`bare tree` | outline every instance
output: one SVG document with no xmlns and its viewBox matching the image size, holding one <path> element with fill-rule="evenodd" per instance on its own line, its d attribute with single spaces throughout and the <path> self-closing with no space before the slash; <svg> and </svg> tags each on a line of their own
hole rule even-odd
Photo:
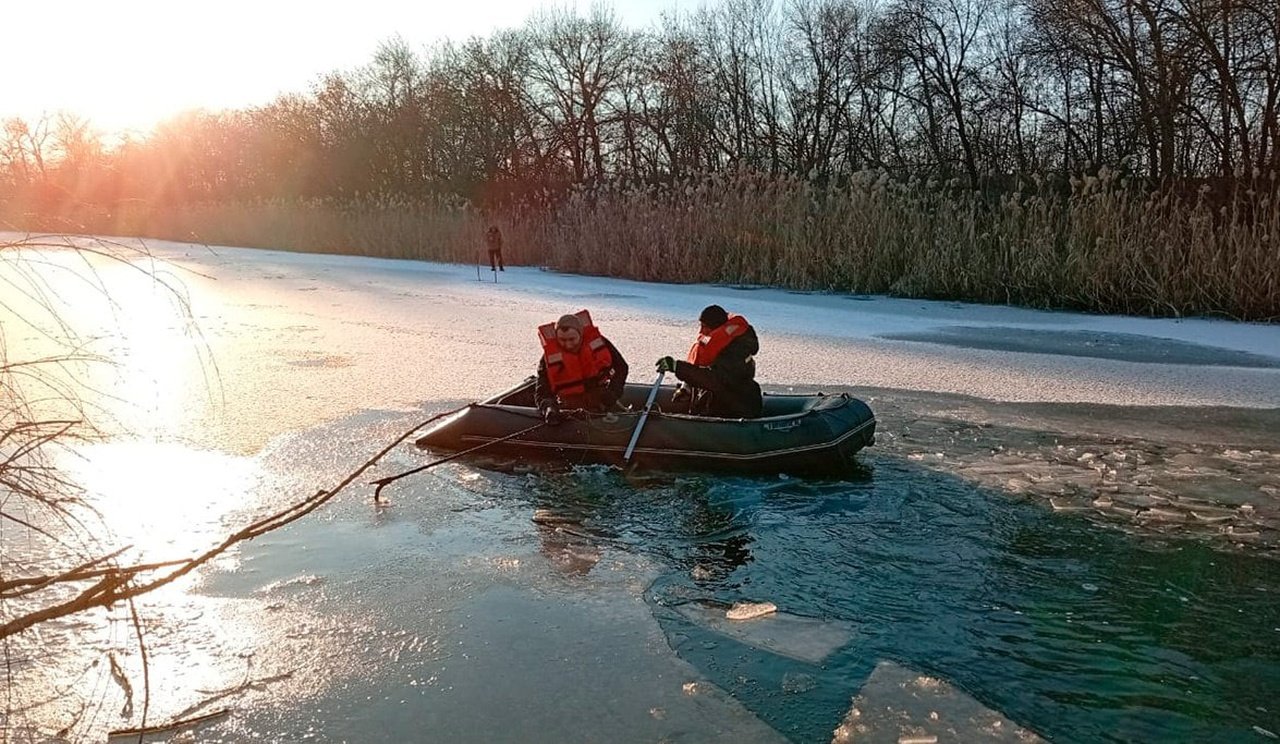
<svg viewBox="0 0 1280 744">
<path fill-rule="evenodd" d="M 634 51 L 633 36 L 621 28 L 612 13 L 597 5 L 585 19 L 564 11 L 548 11 L 534 20 L 530 29 L 534 47 L 529 71 L 530 97 L 554 148 L 565 153 L 576 181 L 604 177 L 606 169 L 605 159 L 609 136 L 606 130 L 612 112 L 609 98 L 617 92 L 617 87 Z"/>
<path fill-rule="evenodd" d="M 778 76 L 782 27 L 778 13 L 771 0 L 728 0 L 717 8 L 703 7 L 696 17 L 699 42 L 711 67 L 717 146 L 725 163 L 729 165 L 753 167 L 773 173 L 783 172 L 783 94 Z"/>
<path fill-rule="evenodd" d="M 923 112 L 926 143 L 936 163 L 945 165 L 953 161 L 951 135 L 959 151 L 958 159 L 971 185 L 977 187 L 979 180 L 978 156 L 974 133 L 974 101 L 983 71 L 990 61 L 980 57 L 982 39 L 992 8 L 990 0 L 902 0 L 890 10 L 882 21 L 881 36 L 888 49 L 906 63 L 913 74 L 906 86 L 895 92 L 915 102 Z"/>
<path fill-rule="evenodd" d="M 3 147 L 0 151 L 0 156 L 11 176 L 17 183 L 26 184 L 45 178 L 45 156 L 51 134 L 47 117 L 40 119 L 33 127 L 24 120 L 16 117 L 5 120 L 3 130 L 4 136 Z"/>
<path fill-rule="evenodd" d="M 639 125 L 646 131 L 651 144 L 650 173 L 678 178 L 694 171 L 714 169 L 718 164 L 714 135 L 715 110 L 710 66 L 698 43 L 694 29 L 677 17 L 667 16 L 658 31 L 646 39 L 642 54 L 636 115 Z"/>
<path fill-rule="evenodd" d="M 850 0 L 796 0 L 786 15 L 792 36 L 787 46 L 790 52 L 784 85 L 788 109 L 790 161 L 794 170 L 826 177 L 855 168 L 864 158 L 855 134 L 865 126 L 862 117 L 853 110 L 859 94 L 870 84 L 867 53 L 868 39 L 865 10 Z"/>
<path fill-rule="evenodd" d="M 372 144 L 375 153 L 371 168 L 377 172 L 373 176 L 377 190 L 389 193 L 410 193 L 421 180 L 416 170 L 419 163 L 416 153 L 421 145 L 423 122 L 421 99 L 425 83 L 425 76 L 422 60 L 399 36 L 381 42 L 372 61 L 353 75 L 353 83 L 366 108 L 365 137 Z"/>
</svg>

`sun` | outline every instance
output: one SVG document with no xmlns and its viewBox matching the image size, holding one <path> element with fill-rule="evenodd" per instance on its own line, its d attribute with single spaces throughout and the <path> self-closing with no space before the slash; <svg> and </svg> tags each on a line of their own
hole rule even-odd
<svg viewBox="0 0 1280 744">
<path fill-rule="evenodd" d="M 340 44 L 323 56 L 305 50 L 334 40 L 295 33 L 313 11 L 295 2 L 250 3 L 243 0 L 180 4 L 143 0 L 114 3 L 72 0 L 59 6 L 56 26 L 50 26 L 48 7 L 23 2 L 6 9 L 6 28 L 32 31 L 6 35 L 6 51 L 11 59 L 27 59 L 23 74 L 7 74 L 0 87 L 1 117 L 18 116 L 30 120 L 67 112 L 87 119 L 102 131 L 148 130 L 161 120 L 191 109 L 219 110 L 261 104 L 284 92 L 305 90 L 308 81 L 332 68 L 349 64 L 359 47 L 344 55 Z"/>
</svg>

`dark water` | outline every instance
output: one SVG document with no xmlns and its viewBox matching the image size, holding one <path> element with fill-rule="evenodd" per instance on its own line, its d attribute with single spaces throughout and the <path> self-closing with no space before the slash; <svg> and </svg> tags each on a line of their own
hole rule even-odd
<svg viewBox="0 0 1280 744">
<path fill-rule="evenodd" d="M 1280 566 L 1261 556 L 1215 550 L 1198 543 L 1125 535 L 904 462 L 871 455 L 866 473 L 845 483 L 678 476 L 628 479 L 618 472 L 590 471 L 534 478 L 533 505 L 574 517 L 598 543 L 655 556 L 667 570 L 651 586 L 646 597 L 676 651 L 771 725 L 797 741 L 826 741 L 878 660 L 891 660 L 948 680 L 993 709 L 1055 741 L 1214 741 L 1263 740 L 1255 725 L 1275 732 L 1280 725 Z M 686 601 L 771 601 L 787 612 L 846 623 L 854 628 L 853 641 L 817 665 L 747 646 L 691 622 L 678 609 Z M 783 691 L 787 675 L 813 681 L 802 695 Z"/>
<path fill-rule="evenodd" d="M 1229 366 L 1268 369 L 1280 368 L 1280 359 L 1253 353 L 1229 350 L 1210 345 L 1124 333 L 1070 330 L 1041 330 L 1007 327 L 956 326 L 935 330 L 884 334 L 879 337 L 891 340 L 916 341 L 969 348 L 1035 353 L 1147 363 L 1190 365 Z"/>
<path fill-rule="evenodd" d="M 421 740 L 424 725 L 440 740 L 505 739 L 518 727 L 530 740 L 655 740 L 688 723 L 693 741 L 713 738 L 723 712 L 700 718 L 697 700 L 679 692 L 687 676 L 660 663 L 667 646 L 765 723 L 796 742 L 827 741 L 877 664 L 887 660 L 946 680 L 990 708 L 1054 741 L 1262 741 L 1280 725 L 1280 565 L 1258 553 L 1227 551 L 1182 538 L 1131 535 L 998 493 L 872 449 L 862 454 L 865 471 L 844 481 L 671 475 L 634 476 L 603 467 L 512 473 L 456 462 L 397 483 L 388 508 L 370 508 L 371 489 L 350 493 L 319 512 L 244 546 L 239 570 L 206 581 L 205 592 L 295 604 L 316 616 L 302 631 L 287 625 L 279 663 L 255 662 L 261 674 L 308 668 L 318 690 L 245 712 L 228 730 L 231 741 L 257 736 L 291 741 L 320 730 L 331 740 Z M 721 633 L 689 608 L 771 600 L 783 613 L 817 619 L 848 632 L 831 654 L 814 663 Z M 288 443 L 270 459 L 272 468 L 299 482 L 280 497 L 330 482 L 353 448 L 391 438 L 383 415 L 331 424 Z M 399 450 L 375 477 L 422 464 L 422 453 Z M 649 640 L 634 619 L 647 607 L 662 629 Z M 561 521 L 567 533 L 530 522 L 539 510 Z M 670 712 L 672 728 L 648 716 L 650 704 Z M 601 719 L 600 705 L 627 719 Z M 613 699 L 657 701 L 611 707 Z"/>
</svg>

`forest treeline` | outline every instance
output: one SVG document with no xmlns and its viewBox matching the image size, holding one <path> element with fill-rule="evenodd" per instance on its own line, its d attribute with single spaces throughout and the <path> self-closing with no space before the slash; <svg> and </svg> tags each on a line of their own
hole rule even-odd
<svg viewBox="0 0 1280 744">
<path fill-rule="evenodd" d="M 456 260 L 472 256 L 486 220 L 505 225 L 518 259 L 569 269 L 683 281 L 742 281 L 1159 314 L 1216 313 L 1249 318 L 1280 317 L 1280 6 L 1269 0 L 724 0 L 642 30 L 624 28 L 607 9 L 542 11 L 518 27 L 417 53 L 399 38 L 386 42 L 364 68 L 325 75 L 310 89 L 252 109 L 183 115 L 142 136 L 107 145 L 88 122 L 72 117 L 5 123 L 0 149 L 0 196 L 10 225 Z"/>
</svg>

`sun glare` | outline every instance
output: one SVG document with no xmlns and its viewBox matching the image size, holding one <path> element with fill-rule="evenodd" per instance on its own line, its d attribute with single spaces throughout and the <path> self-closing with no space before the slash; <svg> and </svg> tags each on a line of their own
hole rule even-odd
<svg viewBox="0 0 1280 744">
<path fill-rule="evenodd" d="M 68 465 L 86 492 L 86 499 L 99 514 L 109 536 L 102 542 L 109 547 L 134 546 L 129 555 L 142 562 L 182 559 L 207 550 L 248 519 L 236 519 L 251 504 L 262 475 L 257 459 L 193 449 L 180 444 L 140 440 L 128 440 L 89 445 L 78 450 L 79 459 Z"/>
<path fill-rule="evenodd" d="M 5 9 L 7 59 L 23 61 L 23 72 L 0 76 L 0 120 L 14 115 L 31 119 L 61 111 L 78 113 L 106 132 L 149 129 L 159 121 L 191 109 L 219 110 L 265 104 L 281 94 L 306 92 L 310 85 L 326 73 L 349 70 L 369 62 L 379 44 L 398 35 L 418 50 L 448 38 L 457 41 L 520 25 L 538 9 L 563 5 L 542 0 L 484 0 L 464 6 L 432 3 L 416 6 L 393 0 L 368 0 L 349 12 L 328 12 L 302 0 L 278 0 L 266 3 L 247 0 L 181 4 L 152 0 L 107 3 L 96 0 L 72 0 L 58 4 L 56 21 L 51 21 L 49 7 L 38 3 L 10 3 Z M 642 0 L 619 0 L 614 5 L 621 21 L 638 27 L 653 21 L 666 4 Z"/>
</svg>

